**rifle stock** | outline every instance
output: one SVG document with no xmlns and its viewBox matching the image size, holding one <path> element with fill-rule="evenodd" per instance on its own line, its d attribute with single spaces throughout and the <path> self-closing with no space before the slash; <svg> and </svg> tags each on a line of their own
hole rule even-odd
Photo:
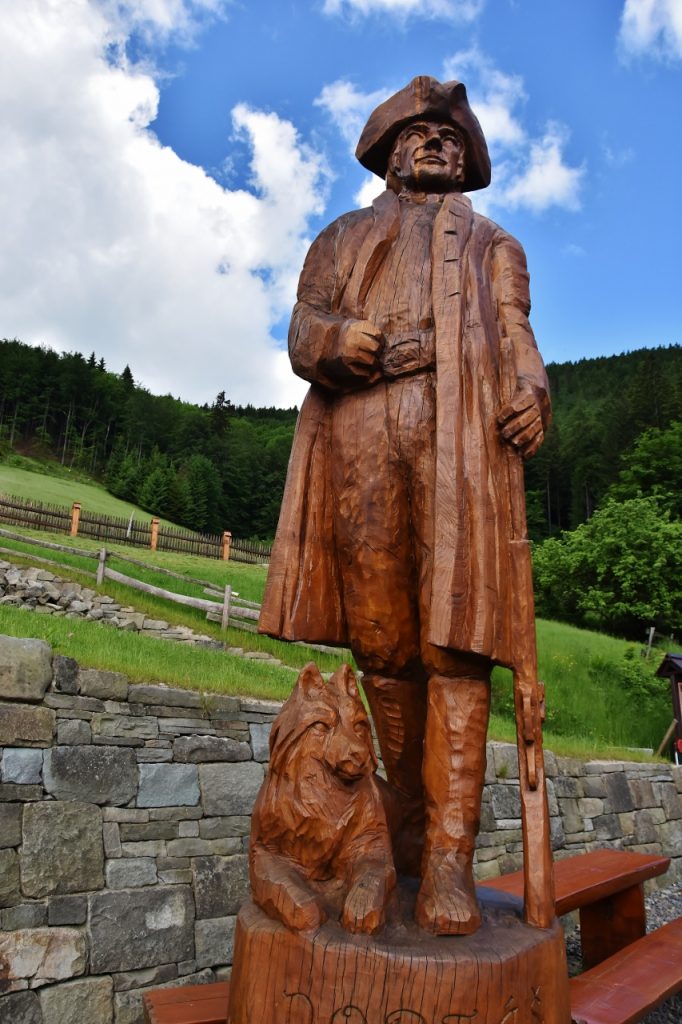
<svg viewBox="0 0 682 1024">
<path fill-rule="evenodd" d="M 513 666 L 514 692 L 524 856 L 524 918 L 528 924 L 542 928 L 549 927 L 555 916 L 554 886 L 549 815 L 546 791 L 542 739 L 542 723 L 544 719 L 544 686 L 538 680 L 532 573 L 529 545 L 526 533 L 525 488 L 521 453 L 507 445 L 507 460 L 511 509 L 512 536 L 510 546 L 514 601 L 513 617 L 514 639 Z M 512 343 L 507 337 L 501 340 L 501 396 L 509 402 L 516 390 L 516 376 Z"/>
</svg>

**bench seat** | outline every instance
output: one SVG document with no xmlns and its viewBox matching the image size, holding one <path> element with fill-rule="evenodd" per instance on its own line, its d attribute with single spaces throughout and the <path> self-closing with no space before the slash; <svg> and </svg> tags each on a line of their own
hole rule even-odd
<svg viewBox="0 0 682 1024">
<path fill-rule="evenodd" d="M 145 1024 L 225 1024 L 226 1020 L 229 991 L 229 981 L 199 985 L 192 985 L 158 989 L 143 994 L 144 1016 Z"/>
<path fill-rule="evenodd" d="M 648 1012 L 682 989 L 682 918 L 678 918 L 634 942 L 598 965 L 570 980 L 570 999 L 573 1024 L 634 1024 L 646 1016 Z"/>
<path fill-rule="evenodd" d="M 600 849 L 554 862 L 556 914 L 560 916 L 575 910 L 579 911 L 583 961 L 585 968 L 591 968 L 643 936 L 646 931 L 646 918 L 643 882 L 665 873 L 670 863 L 669 858 L 659 855 L 645 854 L 606 849 Z M 484 882 L 485 887 L 523 898 L 523 871 L 519 871 Z"/>
</svg>

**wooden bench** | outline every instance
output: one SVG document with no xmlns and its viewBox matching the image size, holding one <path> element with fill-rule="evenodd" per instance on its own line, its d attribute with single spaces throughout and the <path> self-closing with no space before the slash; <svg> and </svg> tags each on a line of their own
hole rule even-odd
<svg viewBox="0 0 682 1024">
<path fill-rule="evenodd" d="M 571 1012 L 574 1024 L 636 1024 L 652 1009 L 682 989 L 682 917 L 639 939 L 598 965 L 569 981 Z"/>
<path fill-rule="evenodd" d="M 635 1024 L 652 1008 L 682 988 L 682 918 L 646 936 L 646 924 L 643 882 L 666 872 L 670 862 L 667 857 L 610 850 L 599 850 L 555 862 L 556 911 L 559 916 L 577 909 L 580 913 L 581 941 L 586 972 L 570 981 L 572 1016 L 576 1024 Z M 143 995 L 145 1024 L 225 1024 L 229 989 L 229 982 L 160 989 Z M 487 882 L 482 886 L 519 898 L 523 898 L 523 872 L 519 871 Z"/>
<path fill-rule="evenodd" d="M 225 1024 L 226 1020 L 229 990 L 229 981 L 202 985 L 182 986 L 155 990 L 145 993 L 143 997 L 144 1015 L 144 1024 Z"/>
<path fill-rule="evenodd" d="M 555 861 L 555 904 L 558 917 L 574 910 L 579 910 L 583 964 L 586 969 L 592 968 L 646 934 L 646 919 L 643 886 L 644 881 L 665 873 L 671 863 L 668 857 L 603 849 Z M 519 871 L 485 882 L 485 887 L 523 898 L 523 872 Z"/>
</svg>

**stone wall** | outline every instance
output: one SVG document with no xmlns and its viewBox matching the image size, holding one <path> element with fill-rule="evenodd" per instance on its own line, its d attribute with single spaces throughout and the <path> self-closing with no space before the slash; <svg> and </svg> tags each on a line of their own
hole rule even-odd
<svg viewBox="0 0 682 1024">
<path fill-rule="evenodd" d="M 131 685 L 121 674 L 81 669 L 73 660 L 54 655 L 44 642 L 0 637 L 0 1024 L 140 1024 L 142 992 L 146 987 L 216 980 L 229 974 L 236 912 L 247 890 L 246 847 L 251 807 L 264 775 L 269 728 L 279 705 L 151 685 Z M 682 769 L 665 766 L 597 762 L 586 764 L 546 755 L 553 842 L 559 857 L 597 845 L 656 851 L 674 857 L 674 865 L 664 882 L 682 878 Z M 488 749 L 488 770 L 476 869 L 481 880 L 521 866 L 521 843 L 518 770 L 513 746 L 491 743 Z"/>
</svg>

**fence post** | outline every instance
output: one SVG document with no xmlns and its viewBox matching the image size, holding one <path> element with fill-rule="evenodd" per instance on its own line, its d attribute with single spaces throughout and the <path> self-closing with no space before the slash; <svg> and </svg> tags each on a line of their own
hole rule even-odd
<svg viewBox="0 0 682 1024">
<path fill-rule="evenodd" d="M 81 504 L 75 501 L 72 506 L 71 515 L 70 536 L 77 536 L 78 532 L 79 522 L 81 510 Z"/>
<path fill-rule="evenodd" d="M 232 539 L 232 535 L 230 531 L 224 531 L 223 535 L 223 539 L 222 560 L 229 560 L 230 556 L 230 551 Z"/>
<path fill-rule="evenodd" d="M 151 521 L 151 536 L 150 547 L 152 551 L 156 551 L 158 542 L 159 520 L 156 516 Z"/>
<path fill-rule="evenodd" d="M 221 624 L 221 631 L 225 631 L 228 626 L 230 608 L 232 592 L 232 589 L 230 585 L 225 585 Z"/>
<path fill-rule="evenodd" d="M 101 548 L 99 554 L 99 560 L 97 569 L 96 580 L 97 585 L 100 585 L 104 582 L 107 554 L 106 548 Z"/>
</svg>

